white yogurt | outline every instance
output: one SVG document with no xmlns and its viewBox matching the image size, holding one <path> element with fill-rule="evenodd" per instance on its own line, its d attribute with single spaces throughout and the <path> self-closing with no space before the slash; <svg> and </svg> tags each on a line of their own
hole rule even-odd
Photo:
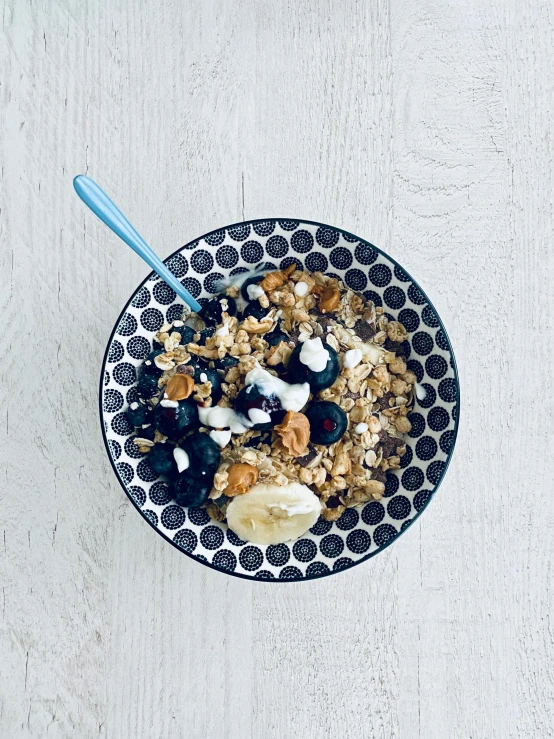
<svg viewBox="0 0 554 739">
<path fill-rule="evenodd" d="M 190 463 L 189 458 L 187 452 L 179 447 L 175 447 L 173 451 L 173 455 L 178 468 L 179 473 L 180 473 L 189 468 Z"/>
<path fill-rule="evenodd" d="M 305 281 L 300 281 L 296 283 L 294 290 L 295 294 L 299 297 L 303 297 L 307 294 L 308 290 L 308 285 Z"/>
<path fill-rule="evenodd" d="M 350 369 L 355 367 L 361 362 L 362 358 L 362 352 L 358 349 L 352 349 L 345 352 L 343 362 L 343 366 Z"/>
<path fill-rule="evenodd" d="M 225 324 L 215 331 L 215 335 L 218 336 L 225 336 L 229 335 L 229 329 L 227 324 Z"/>
<path fill-rule="evenodd" d="M 260 285 L 256 284 L 252 284 L 247 286 L 246 291 L 250 299 L 251 300 L 255 300 L 264 295 L 265 294 L 263 289 Z"/>
<path fill-rule="evenodd" d="M 248 411 L 248 416 L 250 421 L 254 424 L 262 424 L 271 422 L 271 415 L 265 411 L 255 408 L 253 408 Z"/>
<path fill-rule="evenodd" d="M 162 407 L 171 408 L 177 408 L 179 405 L 178 401 L 175 401 L 165 398 L 159 402 Z"/>
<path fill-rule="evenodd" d="M 310 387 L 308 383 L 296 384 L 290 384 L 271 374 L 266 370 L 258 366 L 246 374 L 245 385 L 255 385 L 259 387 L 262 393 L 268 397 L 272 396 L 277 397 L 282 407 L 286 411 L 294 411 L 299 412 L 306 404 L 308 400 L 310 392 Z"/>
<path fill-rule="evenodd" d="M 358 434 L 362 434 L 368 431 L 368 424 L 362 422 L 358 424 L 354 427 L 354 432 Z"/>
<path fill-rule="evenodd" d="M 139 405 L 139 403 L 138 402 L 134 402 L 130 404 L 130 408 L 131 410 L 135 410 L 138 409 Z"/>
<path fill-rule="evenodd" d="M 427 393 L 426 389 L 421 385 L 419 383 L 415 383 L 415 392 L 417 399 L 421 401 L 425 400 Z"/>
<path fill-rule="evenodd" d="M 202 372 L 200 375 L 200 381 L 203 383 L 207 382 L 207 377 L 206 373 Z"/>
<path fill-rule="evenodd" d="M 208 408 L 198 407 L 199 418 L 202 425 L 218 429 L 222 429 L 229 428 L 231 432 L 239 434 L 244 432 L 253 425 L 243 417 L 236 413 L 233 409 L 221 407 L 216 405 Z"/>
<path fill-rule="evenodd" d="M 301 363 L 308 367 L 311 370 L 315 372 L 320 372 L 324 370 L 330 358 L 329 352 L 324 347 L 320 337 L 304 341 L 299 357 Z"/>
<path fill-rule="evenodd" d="M 212 430 L 208 435 L 217 443 L 220 448 L 224 448 L 230 442 L 231 436 L 231 430 Z"/>
</svg>

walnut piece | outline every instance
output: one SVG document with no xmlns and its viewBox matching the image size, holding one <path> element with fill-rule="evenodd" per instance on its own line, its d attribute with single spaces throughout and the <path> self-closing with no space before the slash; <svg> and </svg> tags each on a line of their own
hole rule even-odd
<svg viewBox="0 0 554 739">
<path fill-rule="evenodd" d="M 288 410 L 281 424 L 275 426 L 274 431 L 280 438 L 284 448 L 295 457 L 302 456 L 305 452 L 309 442 L 310 436 L 310 425 L 307 417 L 301 413 Z"/>
<path fill-rule="evenodd" d="M 319 302 L 319 311 L 322 313 L 328 313 L 336 310 L 340 302 L 340 293 L 338 289 L 333 287 L 326 287 L 321 294 Z"/>
<path fill-rule="evenodd" d="M 391 341 L 396 342 L 404 342 L 407 338 L 407 332 L 404 326 L 400 322 L 392 321 L 387 324 L 386 329 L 388 337 Z"/>
<path fill-rule="evenodd" d="M 248 333 L 257 334 L 264 334 L 270 331 L 273 325 L 273 320 L 270 318 L 263 318 L 260 322 L 252 316 L 248 316 L 241 324 L 241 329 Z"/>
<path fill-rule="evenodd" d="M 237 495 L 246 493 L 258 480 L 259 473 L 257 468 L 247 463 L 235 463 L 229 467 L 227 471 L 228 479 L 227 485 L 223 492 L 229 497 L 233 497 Z"/>
<path fill-rule="evenodd" d="M 184 400 L 190 396 L 194 388 L 194 380 L 189 374 L 176 374 L 171 377 L 166 386 L 165 391 L 169 400 L 176 401 Z"/>
<path fill-rule="evenodd" d="M 266 355 L 266 363 L 270 366 L 276 366 L 282 363 L 286 365 L 292 352 L 291 346 L 284 342 L 279 342 L 279 343 L 270 348 Z"/>
<path fill-rule="evenodd" d="M 282 272 L 278 271 L 269 272 L 260 283 L 260 287 L 266 292 L 269 292 L 283 285 L 285 281 L 285 277 Z"/>
</svg>

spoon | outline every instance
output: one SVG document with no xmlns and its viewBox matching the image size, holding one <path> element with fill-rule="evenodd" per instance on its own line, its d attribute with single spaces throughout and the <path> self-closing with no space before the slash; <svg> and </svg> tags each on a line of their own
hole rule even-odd
<svg viewBox="0 0 554 739">
<path fill-rule="evenodd" d="M 83 202 L 118 236 L 140 256 L 190 308 L 193 312 L 200 313 L 203 308 L 171 272 L 148 245 L 114 203 L 92 179 L 83 175 L 77 175 L 73 182 L 75 190 Z"/>
</svg>

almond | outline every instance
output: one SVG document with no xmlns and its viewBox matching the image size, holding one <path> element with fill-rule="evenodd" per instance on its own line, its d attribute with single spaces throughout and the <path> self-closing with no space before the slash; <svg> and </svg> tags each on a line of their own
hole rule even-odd
<svg viewBox="0 0 554 739">
<path fill-rule="evenodd" d="M 189 397 L 193 391 L 194 387 L 194 380 L 189 374 L 174 374 L 169 380 L 166 386 L 165 390 L 168 400 L 177 401 L 183 400 Z"/>
<path fill-rule="evenodd" d="M 246 493 L 258 480 L 259 473 L 257 468 L 247 463 L 235 463 L 228 468 L 227 473 L 227 485 L 223 492 L 226 496 L 231 497 Z"/>
</svg>

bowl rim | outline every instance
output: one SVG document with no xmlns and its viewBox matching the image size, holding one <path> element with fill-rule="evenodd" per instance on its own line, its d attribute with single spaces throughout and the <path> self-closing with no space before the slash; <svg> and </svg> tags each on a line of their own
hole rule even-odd
<svg viewBox="0 0 554 739">
<path fill-rule="evenodd" d="M 198 564 L 203 565 L 220 574 L 240 578 L 251 582 L 270 583 L 293 583 L 321 579 L 348 571 L 381 553 L 400 538 L 413 524 L 427 508 L 435 496 L 443 481 L 453 456 L 458 434 L 460 418 L 460 383 L 457 365 L 451 341 L 441 318 L 433 303 L 419 284 L 408 271 L 386 252 L 365 239 L 344 229 L 321 222 L 297 217 L 285 217 L 273 216 L 239 221 L 211 230 L 184 244 L 164 258 L 164 262 L 208 236 L 221 231 L 227 231 L 231 228 L 257 223 L 286 221 L 332 229 L 370 246 L 402 271 L 418 289 L 427 302 L 432 308 L 448 343 L 456 385 L 457 397 L 457 413 L 454 426 L 452 444 L 440 477 L 424 505 L 390 541 L 345 568 L 307 577 L 306 576 L 283 579 L 277 578 L 261 578 L 232 571 L 223 570 L 204 560 L 198 558 L 180 547 L 145 516 L 136 502 L 129 493 L 112 457 L 104 425 L 103 408 L 103 392 L 106 367 L 109 350 L 120 322 L 138 291 L 149 282 L 155 272 L 151 271 L 135 290 L 117 317 L 107 342 L 102 362 L 99 383 L 99 411 L 101 432 L 106 452 L 113 471 L 125 494 L 142 518 L 160 536 L 180 552 Z"/>
</svg>

